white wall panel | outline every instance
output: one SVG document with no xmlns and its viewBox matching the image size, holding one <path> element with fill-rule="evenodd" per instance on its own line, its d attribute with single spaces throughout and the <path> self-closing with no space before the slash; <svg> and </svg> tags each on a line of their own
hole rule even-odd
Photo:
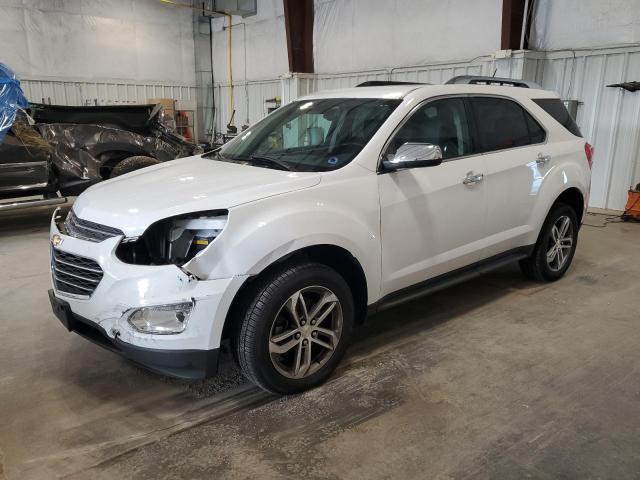
<svg viewBox="0 0 640 480">
<path fill-rule="evenodd" d="M 35 103 L 47 103 L 63 105 L 111 105 L 145 103 L 150 98 L 194 99 L 196 94 L 196 87 L 187 85 L 168 85 L 164 84 L 115 82 L 106 80 L 89 82 L 80 80 L 69 80 L 65 81 L 46 79 L 23 78 L 20 83 L 28 101 Z"/>
<path fill-rule="evenodd" d="M 494 64 L 490 57 L 482 57 L 469 62 L 436 63 L 417 66 L 403 67 L 388 69 L 344 73 L 304 74 L 296 74 L 282 79 L 282 95 L 284 104 L 317 91 L 347 88 L 351 88 L 366 81 L 385 80 L 405 81 L 436 84 L 445 82 L 454 76 L 465 75 L 491 75 Z"/>
</svg>

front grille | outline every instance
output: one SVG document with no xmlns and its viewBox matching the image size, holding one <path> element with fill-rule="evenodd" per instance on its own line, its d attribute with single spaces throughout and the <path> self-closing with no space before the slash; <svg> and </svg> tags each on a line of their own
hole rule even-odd
<svg viewBox="0 0 640 480">
<path fill-rule="evenodd" d="M 56 291 L 84 297 L 89 297 L 99 284 L 103 276 L 103 272 L 98 263 L 90 259 L 65 252 L 52 248 L 51 257 L 51 265 L 53 280 Z"/>
<path fill-rule="evenodd" d="M 122 231 L 116 228 L 99 224 L 78 218 L 72 210 L 70 210 L 63 225 L 63 233 L 69 236 L 93 242 L 101 242 L 105 239 L 125 235 Z"/>
</svg>

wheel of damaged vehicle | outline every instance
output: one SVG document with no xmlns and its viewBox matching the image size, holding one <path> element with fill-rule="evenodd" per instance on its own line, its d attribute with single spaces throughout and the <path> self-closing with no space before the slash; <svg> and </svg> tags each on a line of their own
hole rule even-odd
<svg viewBox="0 0 640 480">
<path fill-rule="evenodd" d="M 319 385 L 328 378 L 339 362 L 349 344 L 354 316 L 354 301 L 350 290 L 344 279 L 334 270 L 324 265 L 309 263 L 287 267 L 268 277 L 257 287 L 233 340 L 236 357 L 245 376 L 263 389 L 278 394 L 291 394 L 300 392 Z"/>
<path fill-rule="evenodd" d="M 125 159 L 119 162 L 111 171 L 110 178 L 113 178 L 137 170 L 147 167 L 159 164 L 161 162 L 153 157 L 145 156 L 133 156 Z"/>
<path fill-rule="evenodd" d="M 530 257 L 520 261 L 521 270 L 528 278 L 539 281 L 553 281 L 562 277 L 570 266 L 576 249 L 578 237 L 578 221 L 574 209 L 567 205 L 558 202 L 551 210 L 546 219 L 541 231 L 533 253 Z"/>
</svg>

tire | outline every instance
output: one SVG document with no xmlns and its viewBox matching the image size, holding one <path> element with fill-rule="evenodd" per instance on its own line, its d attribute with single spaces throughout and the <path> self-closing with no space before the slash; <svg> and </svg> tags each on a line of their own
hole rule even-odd
<svg viewBox="0 0 640 480">
<path fill-rule="evenodd" d="M 146 156 L 133 156 L 125 159 L 119 162 L 112 170 L 109 178 L 113 178 L 143 168 L 159 164 L 161 162 L 156 159 L 152 157 Z"/>
<path fill-rule="evenodd" d="M 570 266 L 576 250 L 579 226 L 575 211 L 569 205 L 558 203 L 553 206 L 546 218 L 531 256 L 520 261 L 520 266 L 524 275 L 530 279 L 543 282 L 555 281 L 562 277 Z M 555 241 L 556 235 L 554 226 L 559 233 L 566 223 L 567 230 L 560 243 Z M 549 260 L 548 255 L 554 247 L 555 243 L 555 255 Z M 561 250 L 562 256 L 558 256 L 558 246 L 563 245 Z"/>
<path fill-rule="evenodd" d="M 334 270 L 324 265 L 315 263 L 305 263 L 285 267 L 268 276 L 256 286 L 249 298 L 249 303 L 232 339 L 234 354 L 245 376 L 256 385 L 269 392 L 277 394 L 295 394 L 320 385 L 329 377 L 343 356 L 350 341 L 354 320 L 354 303 L 352 294 L 345 280 Z M 311 316 L 315 308 L 322 304 L 314 322 Z M 300 317 L 296 323 L 291 307 Z M 319 329 L 332 331 L 332 335 L 327 335 Z M 327 309 L 329 313 L 318 322 Z M 303 315 L 305 303 L 308 315 Z"/>
</svg>

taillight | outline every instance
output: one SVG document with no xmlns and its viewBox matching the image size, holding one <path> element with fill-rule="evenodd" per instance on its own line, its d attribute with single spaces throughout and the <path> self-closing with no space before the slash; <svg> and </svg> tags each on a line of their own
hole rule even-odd
<svg viewBox="0 0 640 480">
<path fill-rule="evenodd" d="M 593 148 L 589 143 L 585 143 L 584 147 L 585 153 L 588 163 L 590 169 L 592 168 L 593 160 L 592 161 L 593 155 Z"/>
</svg>

